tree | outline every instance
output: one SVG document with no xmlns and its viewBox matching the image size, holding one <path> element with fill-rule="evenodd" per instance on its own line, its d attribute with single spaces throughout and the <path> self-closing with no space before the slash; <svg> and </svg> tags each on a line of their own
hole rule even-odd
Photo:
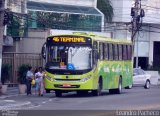
<svg viewBox="0 0 160 116">
<path fill-rule="evenodd" d="M 111 22 L 112 20 L 113 14 L 114 16 L 113 10 L 113 6 L 112 8 L 111 1 L 109 0 L 97 0 L 97 7 L 105 16 L 107 22 Z"/>
</svg>

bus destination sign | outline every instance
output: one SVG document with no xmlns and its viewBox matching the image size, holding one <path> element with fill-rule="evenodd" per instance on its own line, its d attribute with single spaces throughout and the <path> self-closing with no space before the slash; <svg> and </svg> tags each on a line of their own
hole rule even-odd
<svg viewBox="0 0 160 116">
<path fill-rule="evenodd" d="M 58 44 L 62 43 L 60 44 L 64 43 L 67 44 L 65 43 L 69 43 L 72 44 L 70 43 L 83 44 L 91 44 L 91 38 L 80 36 L 53 36 L 55 37 L 50 37 L 47 39 L 50 44 Z"/>
<path fill-rule="evenodd" d="M 85 43 L 86 41 L 84 37 L 53 37 L 53 41 L 56 42 L 63 42 L 61 43 L 65 42 L 63 43 L 69 43 L 67 42 L 72 43 Z"/>
</svg>

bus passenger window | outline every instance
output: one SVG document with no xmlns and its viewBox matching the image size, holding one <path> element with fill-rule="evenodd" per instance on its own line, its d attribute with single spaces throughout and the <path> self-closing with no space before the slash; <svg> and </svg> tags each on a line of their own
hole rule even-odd
<svg viewBox="0 0 160 116">
<path fill-rule="evenodd" d="M 98 60 L 98 55 L 97 42 L 94 42 L 93 47 L 93 64 L 96 64 Z"/>
<path fill-rule="evenodd" d="M 109 60 L 113 60 L 113 49 L 112 44 L 109 44 Z"/>
<path fill-rule="evenodd" d="M 126 49 L 126 45 L 123 45 L 122 50 L 123 54 L 122 58 L 123 56 L 123 60 L 127 60 L 127 56 Z"/>
<path fill-rule="evenodd" d="M 100 60 L 103 60 L 104 56 L 103 55 L 103 43 L 99 43 L 99 52 Z"/>
<path fill-rule="evenodd" d="M 116 44 L 114 44 L 114 56 L 115 60 L 118 60 L 119 59 L 118 54 L 118 45 Z"/>
<path fill-rule="evenodd" d="M 122 60 L 122 45 L 119 44 L 118 46 L 119 56 L 119 60 Z"/>
<path fill-rule="evenodd" d="M 128 45 L 128 60 L 131 60 L 132 58 L 132 46 L 130 45 Z"/>
<path fill-rule="evenodd" d="M 107 60 L 109 59 L 109 44 L 107 43 L 105 43 L 103 48 L 104 50 L 104 59 Z"/>
</svg>

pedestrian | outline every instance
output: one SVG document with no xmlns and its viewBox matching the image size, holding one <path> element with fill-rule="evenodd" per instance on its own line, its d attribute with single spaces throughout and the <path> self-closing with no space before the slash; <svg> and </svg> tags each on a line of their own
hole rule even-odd
<svg viewBox="0 0 160 116">
<path fill-rule="evenodd" d="M 39 93 L 39 81 L 38 77 L 34 77 L 36 78 L 35 81 L 35 95 L 38 95 Z"/>
<path fill-rule="evenodd" d="M 39 91 L 39 96 L 43 96 L 44 88 L 44 82 L 43 77 L 44 79 L 44 74 L 42 68 L 43 67 L 39 67 L 38 71 L 35 75 L 35 77 L 38 77 L 38 81 L 39 85 L 38 83 Z"/>
<path fill-rule="evenodd" d="M 34 79 L 33 69 L 30 65 L 28 68 L 28 70 L 26 76 L 27 84 L 26 82 L 27 86 L 27 95 L 31 94 L 29 95 L 33 94 L 31 92 L 31 84 L 33 77 Z"/>
</svg>

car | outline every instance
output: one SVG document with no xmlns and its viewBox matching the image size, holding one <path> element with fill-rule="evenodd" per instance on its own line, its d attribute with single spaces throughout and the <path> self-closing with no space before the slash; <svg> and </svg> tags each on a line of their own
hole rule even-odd
<svg viewBox="0 0 160 116">
<path fill-rule="evenodd" d="M 150 87 L 150 81 L 151 75 L 146 73 L 143 69 L 139 68 L 134 68 L 133 71 L 133 85 L 140 85 L 144 86 L 145 89 L 149 89 Z"/>
</svg>

